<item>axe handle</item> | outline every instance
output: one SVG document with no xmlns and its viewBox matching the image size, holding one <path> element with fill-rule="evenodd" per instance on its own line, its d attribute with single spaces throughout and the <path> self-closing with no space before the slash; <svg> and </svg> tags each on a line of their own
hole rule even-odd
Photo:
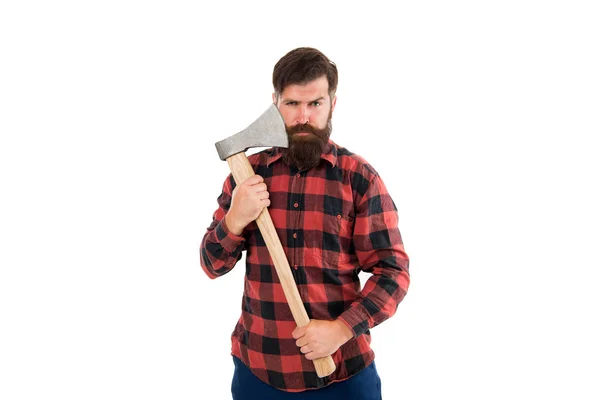
<svg viewBox="0 0 600 400">
<path fill-rule="evenodd" d="M 283 248 L 267 208 L 264 208 L 256 221 L 272 259 L 286 298 L 297 326 L 301 327 L 307 325 L 310 321 L 302 301 Z M 242 183 L 247 179 L 255 174 L 244 152 L 241 152 L 227 158 L 230 169 L 235 180 L 238 185 Z M 329 375 L 335 371 L 336 367 L 331 356 L 325 357 L 313 360 L 318 377 L 324 377 Z"/>
</svg>

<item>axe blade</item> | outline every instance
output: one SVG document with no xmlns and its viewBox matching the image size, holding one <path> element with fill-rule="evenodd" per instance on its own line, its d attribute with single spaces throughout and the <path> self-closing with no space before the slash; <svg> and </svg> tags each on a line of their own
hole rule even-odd
<svg viewBox="0 0 600 400">
<path fill-rule="evenodd" d="M 263 114 L 244 130 L 215 144 L 218 154 L 221 160 L 225 160 L 231 156 L 238 153 L 243 152 L 252 147 L 288 147 L 288 138 L 284 121 L 279 111 L 273 103 Z"/>
</svg>

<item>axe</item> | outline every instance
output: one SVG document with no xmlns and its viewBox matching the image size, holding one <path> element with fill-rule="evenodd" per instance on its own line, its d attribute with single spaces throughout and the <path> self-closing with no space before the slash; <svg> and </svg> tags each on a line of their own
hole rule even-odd
<svg viewBox="0 0 600 400">
<path fill-rule="evenodd" d="M 288 147 L 288 139 L 284 121 L 276 106 L 272 104 L 259 118 L 244 130 L 215 144 L 220 159 L 227 161 L 235 181 L 239 185 L 255 173 L 245 153 L 248 148 L 255 147 Z M 263 237 L 274 265 L 286 299 L 288 303 L 297 326 L 301 327 L 307 325 L 310 321 L 298 291 L 286 256 L 267 208 L 264 208 L 256 220 L 255 220 Z M 328 376 L 335 371 L 336 367 L 331 356 L 313 360 L 318 377 Z"/>
</svg>

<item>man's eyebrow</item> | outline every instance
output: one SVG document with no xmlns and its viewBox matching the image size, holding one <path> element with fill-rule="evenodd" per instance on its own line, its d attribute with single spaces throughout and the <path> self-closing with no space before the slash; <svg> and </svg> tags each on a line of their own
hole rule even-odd
<svg viewBox="0 0 600 400">
<path fill-rule="evenodd" d="M 290 98 L 283 98 L 282 101 L 287 103 L 288 102 L 295 102 L 300 103 L 300 101 Z M 307 103 L 311 103 L 324 100 L 325 98 L 326 97 L 322 96 L 318 98 L 307 102 Z"/>
</svg>

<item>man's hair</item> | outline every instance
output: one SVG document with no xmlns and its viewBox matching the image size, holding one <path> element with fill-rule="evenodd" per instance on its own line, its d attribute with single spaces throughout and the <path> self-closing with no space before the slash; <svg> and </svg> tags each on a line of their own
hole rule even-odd
<svg viewBox="0 0 600 400">
<path fill-rule="evenodd" d="M 306 47 L 301 47 L 291 51 L 281 58 L 274 67 L 273 74 L 273 85 L 276 96 L 279 97 L 283 91 L 288 85 L 293 84 L 304 85 L 323 76 L 327 76 L 330 99 L 334 96 L 337 88 L 338 78 L 338 73 L 336 65 L 317 49 Z"/>
</svg>

